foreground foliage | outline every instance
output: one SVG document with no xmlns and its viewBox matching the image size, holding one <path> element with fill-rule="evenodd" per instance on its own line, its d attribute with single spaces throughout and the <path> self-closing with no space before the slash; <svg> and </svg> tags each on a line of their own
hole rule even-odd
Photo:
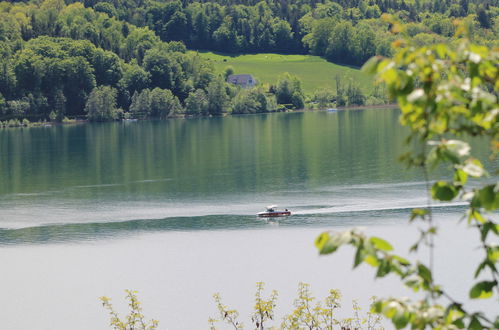
<svg viewBox="0 0 499 330">
<path fill-rule="evenodd" d="M 354 315 L 350 318 L 339 319 L 336 315 L 336 311 L 341 307 L 341 294 L 339 290 L 330 290 L 328 296 L 322 301 L 316 301 L 310 290 L 310 286 L 305 283 L 300 283 L 298 289 L 298 296 L 294 302 L 294 308 L 290 314 L 285 316 L 282 322 L 278 327 L 269 325 L 275 321 L 274 311 L 276 306 L 278 293 L 274 289 L 267 300 L 263 297 L 264 283 L 258 282 L 255 297 L 255 303 L 251 321 L 255 329 L 308 329 L 312 330 L 325 329 L 332 329 L 338 325 L 342 329 L 375 329 L 380 328 L 380 318 L 369 311 L 364 317 L 359 316 L 361 309 L 357 302 L 353 300 L 353 307 Z M 223 303 L 219 294 L 215 294 L 214 297 L 220 315 L 218 319 L 214 318 L 209 318 L 210 329 L 215 330 L 217 322 L 223 322 L 229 325 L 235 329 L 244 329 L 244 324 L 239 321 L 239 311 L 227 308 Z"/>
<path fill-rule="evenodd" d="M 137 297 L 137 291 L 126 290 L 126 298 L 130 310 L 128 315 L 125 318 L 121 319 L 111 303 L 111 299 L 104 296 L 100 298 L 103 305 L 109 312 L 110 316 L 110 325 L 113 329 L 120 330 L 154 330 L 158 328 L 159 322 L 155 320 L 147 321 L 146 322 L 145 317 L 142 313 L 141 305 Z"/>
<path fill-rule="evenodd" d="M 433 218 L 430 200 L 447 202 L 457 200 L 465 202 L 467 206 L 463 219 L 467 221 L 470 230 L 478 234 L 477 245 L 482 252 L 482 258 L 470 276 L 474 276 L 476 283 L 469 289 L 469 299 L 496 299 L 489 304 L 496 304 L 499 293 L 499 247 L 497 243 L 499 236 L 499 225 L 490 212 L 499 209 L 499 183 L 486 178 L 488 174 L 481 161 L 471 155 L 471 148 L 463 139 L 471 137 L 480 137 L 491 141 L 491 150 L 493 155 L 499 151 L 499 103 L 499 50 L 476 45 L 463 37 L 453 48 L 443 44 L 418 47 L 401 38 L 395 41 L 396 52 L 393 58 L 374 57 L 364 66 L 365 70 L 376 74 L 377 79 L 386 84 L 391 96 L 397 100 L 402 112 L 400 122 L 411 130 L 407 142 L 414 149 L 401 157 L 407 164 L 422 170 L 428 183 L 429 202 L 427 208 L 412 210 L 411 221 L 419 220 L 426 224 L 426 228 L 410 250 L 415 252 L 423 245 L 430 249 L 429 260 L 412 262 L 394 253 L 391 244 L 379 237 L 370 237 L 356 229 L 343 232 L 324 232 L 315 241 L 320 254 L 331 254 L 345 244 L 355 247 L 354 268 L 365 262 L 376 269 L 376 278 L 394 274 L 410 289 L 423 292 L 424 296 L 419 302 L 401 298 L 379 299 L 374 306 L 375 311 L 388 317 L 396 328 L 411 327 L 421 329 L 426 327 L 448 329 L 467 327 L 471 329 L 499 328 L 499 314 L 486 316 L 483 312 L 473 312 L 466 309 L 465 302 L 458 301 L 447 292 L 444 285 L 437 283 L 434 277 L 433 247 L 439 229 Z M 439 164 L 449 167 L 448 180 L 439 180 L 430 185 L 428 172 Z M 403 34 L 406 27 L 391 19 L 393 31 Z M 466 25 L 460 25 L 457 32 L 466 34 Z M 495 167 L 492 173 L 498 174 Z M 470 239 L 475 237 L 470 232 Z"/>
<path fill-rule="evenodd" d="M 314 330 L 325 329 L 332 330 L 335 326 L 339 326 L 343 329 L 365 329 L 369 330 L 380 329 L 380 317 L 368 311 L 365 316 L 361 316 L 361 308 L 357 302 L 353 300 L 353 317 L 340 319 L 336 315 L 337 310 L 341 307 L 341 294 L 339 290 L 330 290 L 328 296 L 322 301 L 317 301 L 310 291 L 310 286 L 305 283 L 300 283 L 298 289 L 298 295 L 294 302 L 294 308 L 289 315 L 285 316 L 279 326 L 270 326 L 275 320 L 274 311 L 276 307 L 278 294 L 274 289 L 268 298 L 263 297 L 264 282 L 257 282 L 256 287 L 255 302 L 251 322 L 256 329 L 307 329 Z M 126 298 L 130 311 L 126 317 L 121 318 L 115 310 L 109 298 L 104 296 L 100 298 L 103 305 L 108 311 L 110 316 L 110 327 L 117 330 L 158 330 L 159 322 L 155 320 L 146 321 L 137 296 L 137 291 L 126 290 Z M 224 323 L 235 329 L 244 329 L 244 324 L 239 321 L 239 312 L 224 305 L 219 294 L 213 294 L 219 314 L 219 318 L 209 318 L 210 329 L 215 330 L 218 321 Z"/>
</svg>

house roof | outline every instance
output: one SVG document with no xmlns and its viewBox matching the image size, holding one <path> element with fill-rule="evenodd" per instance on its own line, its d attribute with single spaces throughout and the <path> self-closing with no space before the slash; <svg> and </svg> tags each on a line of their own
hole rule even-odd
<svg viewBox="0 0 499 330">
<path fill-rule="evenodd" d="M 245 85 L 250 83 L 250 81 L 253 82 L 254 80 L 251 74 L 233 74 L 233 75 L 229 75 L 227 79 L 227 82 L 239 85 Z"/>
</svg>

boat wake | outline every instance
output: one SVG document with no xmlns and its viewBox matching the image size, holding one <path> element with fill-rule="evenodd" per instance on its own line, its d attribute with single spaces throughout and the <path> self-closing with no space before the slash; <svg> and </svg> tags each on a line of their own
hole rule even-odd
<svg viewBox="0 0 499 330">
<path fill-rule="evenodd" d="M 129 237 L 149 233 L 172 231 L 227 230 L 263 229 L 276 228 L 309 227 L 321 227 L 326 228 L 397 224 L 406 223 L 411 207 L 384 207 L 355 209 L 343 206 L 343 207 L 299 208 L 289 217 L 269 220 L 257 217 L 253 214 L 211 214 L 195 216 L 179 216 L 163 218 L 137 219 L 114 221 L 83 222 L 73 223 L 57 223 L 35 224 L 22 227 L 0 228 L 0 245 L 35 244 L 40 244 L 70 242 L 82 243 L 105 239 Z M 447 204 L 437 206 L 434 210 L 434 214 L 453 215 L 453 219 L 458 219 L 462 213 L 464 204 Z"/>
<path fill-rule="evenodd" d="M 398 211 L 411 210 L 415 208 L 426 208 L 427 205 L 420 203 L 410 205 L 402 205 L 398 206 L 392 205 L 380 205 L 376 206 L 372 205 L 368 207 L 361 207 L 352 205 L 330 206 L 323 206 L 319 208 L 298 210 L 293 212 L 294 215 L 307 215 L 328 214 L 333 215 L 339 213 L 365 212 L 382 211 Z M 432 209 L 451 208 L 456 208 L 465 206 L 469 203 L 461 202 L 454 202 L 452 203 L 441 203 L 432 205 Z"/>
<path fill-rule="evenodd" d="M 149 232 L 176 230 L 186 231 L 205 230 L 224 230 L 256 228 L 269 228 L 268 223 L 255 215 L 266 205 L 276 203 L 283 209 L 290 209 L 292 216 L 280 219 L 277 227 L 311 227 L 374 225 L 399 223 L 407 219 L 411 209 L 427 207 L 423 182 L 405 183 L 359 185 L 347 187 L 322 187 L 305 191 L 276 191 L 258 195 L 248 194 L 217 196 L 181 197 L 158 195 L 148 196 L 147 200 L 130 200 L 134 196 L 106 194 L 47 197 L 26 195 L 0 200 L 0 244 L 35 243 L 66 241 L 83 241 Z M 433 204 L 436 213 L 461 214 L 466 202 Z M 90 189 L 94 186 L 86 186 Z"/>
</svg>

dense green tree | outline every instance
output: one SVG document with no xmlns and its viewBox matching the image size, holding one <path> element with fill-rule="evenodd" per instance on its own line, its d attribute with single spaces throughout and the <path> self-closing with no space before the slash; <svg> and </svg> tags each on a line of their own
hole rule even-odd
<svg viewBox="0 0 499 330">
<path fill-rule="evenodd" d="M 207 88 L 208 112 L 209 114 L 214 116 L 226 114 L 230 111 L 230 99 L 228 91 L 228 87 L 224 80 L 220 77 L 211 81 Z"/>
<path fill-rule="evenodd" d="M 305 98 L 303 93 L 299 93 L 301 92 L 295 90 L 292 95 L 291 98 L 291 102 L 293 105 L 295 109 L 303 109 L 305 105 Z"/>
<path fill-rule="evenodd" d="M 355 30 L 352 24 L 348 21 L 344 21 L 337 24 L 334 28 L 332 32 L 328 41 L 328 46 L 325 54 L 327 58 L 335 62 L 346 63 L 352 63 L 353 59 L 351 58 L 353 45 L 352 46 L 351 42 L 356 36 Z"/>
<path fill-rule="evenodd" d="M 21 28 L 18 22 L 13 15 L 0 11 L 0 41 L 12 43 L 22 40 Z"/>
<path fill-rule="evenodd" d="M 149 95 L 150 99 L 150 110 L 149 112 L 151 117 L 155 117 L 166 118 L 169 116 L 182 113 L 183 109 L 177 97 L 172 94 L 170 90 L 165 90 L 158 88 L 154 88 Z"/>
<path fill-rule="evenodd" d="M 121 53 L 123 58 L 127 61 L 133 59 L 137 60 L 138 64 L 142 64 L 142 61 L 146 53 L 146 51 L 152 48 L 157 44 L 159 40 L 157 36 L 152 31 L 147 28 L 136 28 L 131 31 L 128 35 L 121 47 Z"/>
<path fill-rule="evenodd" d="M 145 89 L 139 92 L 137 90 L 133 95 L 131 100 L 130 111 L 131 115 L 135 118 L 141 119 L 149 117 L 151 107 L 150 100 L 151 102 L 150 93 L 150 89 Z"/>
<path fill-rule="evenodd" d="M 234 68 L 231 66 L 227 66 L 224 70 L 223 76 L 226 81 L 230 75 L 234 74 Z"/>
<path fill-rule="evenodd" d="M 7 114 L 12 118 L 23 118 L 27 116 L 30 109 L 30 105 L 29 101 L 25 96 L 24 98 L 17 100 L 13 100 L 7 101 Z"/>
<path fill-rule="evenodd" d="M 348 101 L 348 105 L 364 105 L 366 100 L 365 96 L 360 88 L 360 86 L 352 80 L 350 80 L 349 83 L 346 93 L 346 94 Z"/>
<path fill-rule="evenodd" d="M 334 98 L 334 94 L 331 90 L 325 89 L 319 89 L 314 92 L 313 98 L 312 98 L 314 102 L 316 102 L 319 107 L 320 108 L 324 108 L 330 105 Z"/>
<path fill-rule="evenodd" d="M 109 86 L 100 86 L 93 89 L 89 96 L 85 106 L 85 112 L 87 112 L 88 119 L 91 121 L 104 121 L 115 120 L 117 117 L 116 104 L 117 90 Z"/>
<path fill-rule="evenodd" d="M 5 114 L 7 110 L 7 104 L 5 99 L 1 93 L 0 94 L 0 114 L 1 116 L 5 115 Z"/>
<path fill-rule="evenodd" d="M 52 100 L 53 108 L 53 113 L 52 115 L 53 119 L 52 118 L 50 119 L 54 120 L 61 122 L 65 116 L 66 112 L 66 99 L 63 92 L 61 88 L 56 88 L 53 94 L 53 102 Z"/>
<path fill-rule="evenodd" d="M 453 36 L 455 31 L 455 27 L 451 19 L 442 14 L 436 13 L 438 14 L 427 14 L 427 17 L 422 21 L 423 25 L 427 26 L 431 31 L 437 34 L 445 37 L 449 37 Z"/>
<path fill-rule="evenodd" d="M 206 90 L 209 83 L 215 78 L 214 67 L 211 61 L 207 61 L 202 58 L 197 54 L 193 54 L 187 62 L 188 72 L 188 76 L 191 82 L 191 85 L 196 89 L 202 89 Z"/>
<path fill-rule="evenodd" d="M 186 112 L 188 115 L 192 115 L 196 116 L 201 115 L 207 115 L 208 113 L 209 105 L 207 96 L 205 92 L 201 89 L 197 89 L 193 92 L 189 93 L 188 97 L 186 98 L 185 103 Z"/>
<path fill-rule="evenodd" d="M 93 56 L 92 63 L 94 70 L 96 82 L 99 85 L 106 85 L 115 86 L 122 77 L 123 75 L 122 63 L 117 55 L 111 52 L 100 49 L 96 49 Z"/>
<path fill-rule="evenodd" d="M 237 114 L 247 114 L 269 112 L 269 103 L 262 89 L 258 88 L 254 88 L 249 90 L 244 89 L 239 92 L 235 98 L 234 101 L 232 113 Z"/>
<path fill-rule="evenodd" d="M 310 33 L 309 33 L 303 37 L 303 42 L 310 50 L 312 54 L 319 55 L 324 55 L 328 46 L 330 42 L 329 40 L 332 33 L 335 27 L 338 22 L 335 18 L 328 18 L 316 21 L 312 21 L 310 24 L 312 25 Z"/>
<path fill-rule="evenodd" d="M 83 57 L 72 57 L 61 61 L 61 65 L 64 72 L 63 77 L 63 88 L 67 103 L 67 114 L 72 116 L 81 114 L 83 108 L 84 108 L 88 95 L 96 85 L 92 67 Z"/>
<path fill-rule="evenodd" d="M 112 17 L 118 17 L 118 14 L 116 9 L 112 3 L 106 2 L 100 2 L 96 4 L 93 7 L 95 11 L 105 13 L 109 16 Z"/>
<path fill-rule="evenodd" d="M 490 16 L 486 9 L 485 9 L 483 5 L 480 5 L 477 10 L 477 18 L 479 22 L 482 27 L 487 29 L 491 28 L 492 24 Z"/>
<path fill-rule="evenodd" d="M 238 42 L 236 31 L 232 25 L 232 17 L 225 17 L 223 24 L 213 33 L 213 38 L 217 49 L 222 50 L 222 49 L 229 52 L 237 52 L 239 47 Z"/>
<path fill-rule="evenodd" d="M 304 94 L 302 89 L 300 80 L 295 76 L 294 76 L 287 73 L 279 78 L 275 91 L 276 99 L 278 104 L 292 104 L 295 108 L 300 109 L 304 107 Z"/>
<path fill-rule="evenodd" d="M 15 93 L 16 89 L 16 78 L 15 73 L 11 64 L 9 61 L 3 60 L 0 59 L 0 94 L 9 97 L 13 97 Z"/>
<path fill-rule="evenodd" d="M 273 24 L 272 29 L 274 35 L 273 38 L 275 41 L 275 49 L 284 52 L 292 51 L 295 47 L 294 48 L 293 34 L 292 29 L 288 22 L 282 20 L 278 20 Z"/>
<path fill-rule="evenodd" d="M 154 48 L 146 52 L 144 59 L 144 69 L 150 74 L 151 84 L 152 87 L 158 87 L 164 89 L 177 90 L 181 90 L 182 85 L 183 71 L 177 57 L 174 56 L 170 53 L 166 53 L 160 49 Z"/>
<path fill-rule="evenodd" d="M 140 91 L 144 89 L 149 87 L 150 83 L 150 74 L 137 64 L 136 62 L 132 61 L 130 64 L 124 63 L 123 68 L 123 75 L 121 79 L 118 83 L 119 88 L 118 101 L 119 106 L 127 109 L 131 101 L 131 97 L 136 91 Z"/>
</svg>

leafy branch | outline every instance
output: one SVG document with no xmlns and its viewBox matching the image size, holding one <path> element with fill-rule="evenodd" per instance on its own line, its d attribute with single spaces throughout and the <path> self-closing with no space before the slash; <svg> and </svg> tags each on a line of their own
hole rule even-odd
<svg viewBox="0 0 499 330">
<path fill-rule="evenodd" d="M 120 330 L 154 330 L 158 328 L 159 322 L 155 320 L 147 321 L 146 322 L 145 317 L 142 313 L 142 309 L 141 304 L 137 296 L 137 291 L 125 290 L 126 294 L 126 298 L 130 310 L 128 315 L 123 319 L 121 319 L 111 303 L 111 299 L 104 296 L 100 298 L 103 306 L 109 311 L 110 317 L 110 325 L 113 329 Z"/>
<path fill-rule="evenodd" d="M 355 300 L 353 304 L 354 315 L 352 318 L 338 319 L 335 314 L 336 310 L 341 307 L 341 293 L 337 290 L 330 290 L 328 296 L 322 301 L 316 301 L 310 290 L 310 285 L 305 283 L 300 283 L 298 287 L 298 296 L 294 302 L 294 308 L 290 314 L 285 316 L 279 327 L 269 326 L 267 322 L 274 321 L 274 310 L 276 306 L 277 296 L 275 289 L 267 300 L 263 298 L 264 283 L 258 281 L 256 290 L 254 311 L 251 320 L 256 329 L 287 329 L 332 330 L 335 326 L 339 326 L 343 329 L 364 329 L 372 330 L 380 328 L 380 318 L 369 311 L 365 318 L 360 315 L 361 308 Z M 216 330 L 216 322 L 220 321 L 224 322 L 235 329 L 244 329 L 244 324 L 238 321 L 239 314 L 236 310 L 230 309 L 221 302 L 221 298 L 219 294 L 215 294 L 214 296 L 221 319 L 209 318 L 210 329 Z"/>
<path fill-rule="evenodd" d="M 378 81 L 386 85 L 392 98 L 396 100 L 401 110 L 400 122 L 411 130 L 406 142 L 413 149 L 400 157 L 407 165 L 423 169 L 429 197 L 427 209 L 414 209 L 411 214 L 410 221 L 422 221 L 429 224 L 409 251 L 416 251 L 422 242 L 430 248 L 429 267 L 420 261 L 412 262 L 393 253 L 391 244 L 379 237 L 368 237 L 355 229 L 340 233 L 322 233 L 315 242 L 320 254 L 331 254 L 343 245 L 352 245 L 356 250 L 354 268 L 364 262 L 376 268 L 376 278 L 395 273 L 408 288 L 426 293 L 426 297 L 418 302 L 393 298 L 376 300 L 374 311 L 389 317 L 398 329 L 410 325 L 414 328 L 434 327 L 439 328 L 468 328 L 499 327 L 499 314 L 491 321 L 480 312 L 474 313 L 465 310 L 462 303 L 455 300 L 435 280 L 433 274 L 433 247 L 439 230 L 433 220 L 431 204 L 433 200 L 440 202 L 463 201 L 467 206 L 465 217 L 470 228 L 479 231 L 479 244 L 484 256 L 473 274 L 481 279 L 469 289 L 469 298 L 474 299 L 491 298 L 495 291 L 499 296 L 499 273 L 497 267 L 499 260 L 499 246 L 492 241 L 499 238 L 499 225 L 488 215 L 499 208 L 499 184 L 483 179 L 489 175 L 480 160 L 471 156 L 471 146 L 461 139 L 467 137 L 479 137 L 490 139 L 492 157 L 499 152 L 499 103 L 499 50 L 473 44 L 466 38 L 459 39 L 453 47 L 442 43 L 418 48 L 410 44 L 404 36 L 405 27 L 390 17 L 386 17 L 392 25 L 392 31 L 402 36 L 392 44 L 397 49 L 393 58 L 374 57 L 364 65 L 364 70 L 376 75 Z M 442 165 L 448 166 L 451 178 L 430 183 L 428 171 Z M 466 27 L 462 24 L 457 27 L 457 35 L 466 35 Z M 440 305 L 435 302 L 440 297 L 447 297 L 448 305 Z M 481 179 L 486 183 L 476 186 Z"/>
</svg>

